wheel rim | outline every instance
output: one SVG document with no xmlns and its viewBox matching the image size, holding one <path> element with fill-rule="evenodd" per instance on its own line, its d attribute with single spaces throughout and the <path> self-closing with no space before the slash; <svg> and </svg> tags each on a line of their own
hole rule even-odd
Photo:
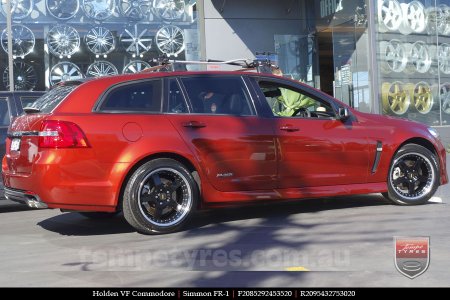
<svg viewBox="0 0 450 300">
<path fill-rule="evenodd" d="M 92 63 L 88 68 L 86 74 L 87 77 L 101 77 L 106 76 L 117 75 L 118 71 L 116 67 L 111 63 L 106 61 L 99 61 Z"/>
<path fill-rule="evenodd" d="M 404 71 L 407 65 L 408 61 L 406 52 L 407 52 L 404 46 L 400 41 L 396 40 L 392 40 L 388 42 L 381 42 L 381 49 L 383 57 L 384 62 L 383 66 L 386 65 L 388 66 L 383 68 L 383 71 L 387 73 L 393 71 L 397 73 Z"/>
<path fill-rule="evenodd" d="M 151 0 L 120 0 L 119 4 L 119 8 L 122 15 L 128 18 L 135 20 L 140 20 L 145 18 L 149 15 L 151 7 Z"/>
<path fill-rule="evenodd" d="M 77 13 L 79 9 L 79 0 L 46 0 L 46 6 L 48 11 L 51 15 L 57 19 L 62 20 L 67 20 L 73 18 Z"/>
<path fill-rule="evenodd" d="M 127 64 L 124 68 L 122 73 L 125 74 L 131 74 L 140 72 L 151 67 L 147 62 L 138 60 L 140 61 L 133 61 Z"/>
<path fill-rule="evenodd" d="M 49 49 L 51 53 L 62 58 L 66 56 L 70 58 L 74 53 L 78 52 L 80 45 L 80 37 L 77 31 L 73 27 L 64 25 L 53 27 L 48 33 L 47 38 L 47 42 Z"/>
<path fill-rule="evenodd" d="M 106 55 L 112 52 L 115 48 L 115 39 L 111 31 L 103 27 L 99 26 L 91 29 L 87 32 L 85 39 L 86 44 L 89 50 L 94 54 L 98 56 L 101 55 Z"/>
<path fill-rule="evenodd" d="M 381 0 L 378 4 L 378 18 L 380 26 L 380 31 L 384 32 L 387 31 L 393 31 L 398 30 L 400 26 L 403 21 L 403 15 L 402 10 L 400 5 L 397 1 L 393 0 Z"/>
<path fill-rule="evenodd" d="M 170 26 L 165 26 L 160 29 L 156 34 L 155 40 L 157 45 L 158 49 L 169 56 L 176 56 L 183 51 L 185 47 L 184 42 L 184 35 L 182 30 L 178 26 L 168 25 Z"/>
<path fill-rule="evenodd" d="M 400 82 L 395 82 L 393 83 L 387 83 L 383 84 L 382 93 L 383 103 L 386 111 L 392 112 L 398 115 L 403 115 L 407 111 L 411 101 L 409 93 L 403 88 L 404 84 Z"/>
<path fill-rule="evenodd" d="M 121 35 L 120 40 L 127 52 L 133 55 L 133 57 L 142 57 L 144 53 L 148 52 L 151 48 L 152 40 L 149 30 L 146 28 L 140 29 L 136 23 L 134 26 L 130 26 L 124 29 L 123 33 Z"/>
<path fill-rule="evenodd" d="M 36 87 L 37 83 L 37 76 L 34 68 L 30 65 L 23 62 L 14 62 L 13 66 L 14 74 L 14 90 L 27 91 L 31 91 Z M 8 90 L 10 86 L 9 83 L 9 68 L 7 67 L 3 74 L 3 83 Z"/>
<path fill-rule="evenodd" d="M 105 20 L 111 16 L 113 14 L 115 1 L 113 0 L 83 0 L 83 9 L 87 17 L 97 20 L 101 21 Z"/>
<path fill-rule="evenodd" d="M 450 114 L 450 83 L 444 83 L 440 88 L 440 98 L 442 105 L 442 111 L 446 114 Z"/>
<path fill-rule="evenodd" d="M 153 7 L 156 12 L 156 14 L 160 16 L 160 18 L 165 19 L 163 20 L 171 21 L 179 19 L 183 16 L 185 8 L 185 4 L 184 0 L 154 0 Z"/>
<path fill-rule="evenodd" d="M 162 227 L 167 227 L 175 225 L 181 222 L 191 210 L 192 204 L 192 190 L 186 177 L 176 170 L 172 168 L 159 168 L 148 174 L 141 182 L 139 187 L 137 200 L 140 211 L 142 215 L 149 223 Z"/>
<path fill-rule="evenodd" d="M 21 25 L 13 25 L 11 29 L 12 29 L 12 47 L 13 51 L 12 53 L 14 58 L 19 57 L 23 58 L 27 55 L 33 51 L 35 44 L 35 37 L 32 31 L 28 27 Z M 1 44 L 4 51 L 8 53 L 8 36 L 6 29 L 2 32 L 1 39 Z"/>
<path fill-rule="evenodd" d="M 446 74 L 450 74 L 450 45 L 445 43 L 438 46 L 438 56 L 439 68 L 442 73 Z"/>
<path fill-rule="evenodd" d="M 51 85 L 58 84 L 56 83 L 63 82 L 73 80 L 81 79 L 84 77 L 79 67 L 76 65 L 70 62 L 61 62 L 57 64 L 51 69 L 50 76 L 50 81 Z"/>
<path fill-rule="evenodd" d="M 390 173 L 391 178 L 390 183 L 394 191 L 400 196 L 408 199 L 409 200 L 416 200 L 427 194 L 432 190 L 436 175 L 431 162 L 427 157 L 419 153 L 408 153 L 401 156 L 395 160 L 391 168 Z"/>
<path fill-rule="evenodd" d="M 10 0 L 10 5 L 12 18 L 15 20 L 20 20 L 25 18 L 29 16 L 33 10 L 34 2 L 33 0 Z M 7 9 L 8 9 L 6 0 L 1 0 L 2 10 L 3 15 L 6 17 L 7 13 Z"/>
<path fill-rule="evenodd" d="M 424 42 L 419 41 L 415 43 L 412 46 L 410 54 L 410 60 L 411 64 L 415 67 L 415 70 L 419 73 L 423 73 L 421 74 L 428 72 L 431 66 L 432 62 L 431 55 L 430 55 L 428 47 Z"/>
<path fill-rule="evenodd" d="M 433 106 L 434 100 L 433 94 L 430 87 L 427 83 L 423 82 L 420 82 L 415 86 L 413 94 L 414 105 L 418 112 L 422 114 L 426 114 L 430 112 Z"/>
</svg>

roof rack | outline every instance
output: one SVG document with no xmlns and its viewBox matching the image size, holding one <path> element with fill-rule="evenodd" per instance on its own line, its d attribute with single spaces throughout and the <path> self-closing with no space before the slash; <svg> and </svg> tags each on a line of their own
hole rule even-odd
<svg viewBox="0 0 450 300">
<path fill-rule="evenodd" d="M 158 58 L 153 60 L 152 63 L 157 65 L 144 70 L 141 72 L 152 72 L 159 71 L 163 72 L 174 71 L 176 70 L 176 65 L 228 65 L 240 67 L 242 71 L 255 71 L 259 73 L 272 73 L 273 69 L 278 69 L 278 66 L 273 63 L 272 58 L 274 54 L 268 52 L 264 52 L 260 53 L 256 52 L 256 59 L 244 59 L 246 58 L 227 60 L 228 61 L 214 60 L 210 59 L 206 61 L 199 61 L 189 60 L 183 61 L 175 60 L 171 60 L 166 56 L 162 56 Z"/>
</svg>

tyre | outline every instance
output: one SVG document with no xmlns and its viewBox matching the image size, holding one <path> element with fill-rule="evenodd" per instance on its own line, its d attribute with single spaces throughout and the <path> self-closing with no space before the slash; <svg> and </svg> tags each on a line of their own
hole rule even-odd
<svg viewBox="0 0 450 300">
<path fill-rule="evenodd" d="M 382 195 L 394 203 L 400 205 L 417 205 L 426 203 L 435 193 L 439 185 L 439 169 L 436 157 L 431 151 L 422 146 L 414 144 L 409 144 L 404 146 L 398 151 L 394 157 L 389 170 L 388 179 L 388 192 Z"/>
<path fill-rule="evenodd" d="M 189 171 L 180 163 L 174 160 L 162 158 L 150 161 L 139 167 L 131 176 L 126 185 L 123 197 L 123 210 L 124 216 L 128 223 L 132 226 L 139 232 L 145 234 L 154 234 L 167 233 L 175 231 L 182 227 L 192 215 L 198 203 L 199 195 L 197 184 Z"/>
<path fill-rule="evenodd" d="M 92 219 L 107 219 L 112 218 L 118 215 L 119 212 L 111 212 L 113 213 L 105 212 L 77 212 L 81 215 L 87 218 Z"/>
</svg>

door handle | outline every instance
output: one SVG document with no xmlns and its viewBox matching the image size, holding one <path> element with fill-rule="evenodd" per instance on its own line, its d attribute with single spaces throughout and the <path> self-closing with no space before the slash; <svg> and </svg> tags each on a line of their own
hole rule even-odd
<svg viewBox="0 0 450 300">
<path fill-rule="evenodd" d="M 295 132 L 301 130 L 297 127 L 295 127 L 291 125 L 284 125 L 280 127 L 280 130 L 290 132 Z"/>
<path fill-rule="evenodd" d="M 184 122 L 183 125 L 184 127 L 191 128 L 202 128 L 206 127 L 206 124 L 202 122 L 196 121 L 187 121 L 189 122 Z"/>
</svg>

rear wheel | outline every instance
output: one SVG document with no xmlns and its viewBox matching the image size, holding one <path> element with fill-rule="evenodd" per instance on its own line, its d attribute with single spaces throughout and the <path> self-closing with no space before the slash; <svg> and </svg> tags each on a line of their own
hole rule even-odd
<svg viewBox="0 0 450 300">
<path fill-rule="evenodd" d="M 409 144 L 402 147 L 396 154 L 389 169 L 388 182 L 388 192 L 382 194 L 388 199 L 398 205 L 417 205 L 426 203 L 434 194 L 439 185 L 439 170 L 436 156 L 429 150 L 422 146 L 414 144 Z"/>
<path fill-rule="evenodd" d="M 127 183 L 124 193 L 123 200 L 123 210 L 125 218 L 139 233 L 149 234 L 168 233 L 176 230 L 183 226 L 191 216 L 197 206 L 198 200 L 198 188 L 190 172 L 180 163 L 171 159 L 155 159 L 144 164 L 135 171 Z"/>
</svg>

